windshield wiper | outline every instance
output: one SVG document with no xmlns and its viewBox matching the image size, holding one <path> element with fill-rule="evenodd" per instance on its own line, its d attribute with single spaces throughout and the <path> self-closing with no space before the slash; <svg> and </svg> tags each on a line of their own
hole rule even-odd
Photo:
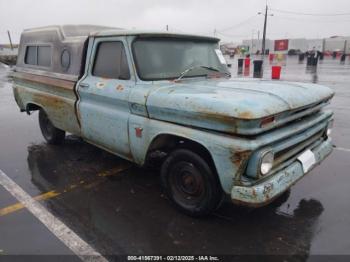
<svg viewBox="0 0 350 262">
<path fill-rule="evenodd" d="M 193 66 L 183 71 L 175 81 L 175 82 L 180 80 L 189 72 L 197 68 L 204 68 L 209 70 L 212 71 L 223 73 L 228 76 L 231 76 L 231 74 L 227 72 L 222 72 L 217 68 L 208 66 L 204 66 L 203 65 L 199 66 Z"/>
</svg>

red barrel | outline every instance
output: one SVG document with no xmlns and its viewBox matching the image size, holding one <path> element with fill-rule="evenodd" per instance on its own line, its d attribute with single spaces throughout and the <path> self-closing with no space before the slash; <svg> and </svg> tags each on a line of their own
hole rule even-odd
<svg viewBox="0 0 350 262">
<path fill-rule="evenodd" d="M 245 58 L 244 64 L 245 62 L 245 67 L 249 67 L 250 65 L 250 58 Z"/>
<path fill-rule="evenodd" d="M 244 68 L 244 76 L 250 76 L 250 66 L 248 66 Z"/>
<path fill-rule="evenodd" d="M 280 79 L 281 70 L 281 66 L 272 66 L 272 79 Z"/>
</svg>

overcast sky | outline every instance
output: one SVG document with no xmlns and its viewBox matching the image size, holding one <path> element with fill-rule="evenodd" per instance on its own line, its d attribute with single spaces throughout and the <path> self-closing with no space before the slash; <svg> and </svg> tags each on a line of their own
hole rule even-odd
<svg viewBox="0 0 350 262">
<path fill-rule="evenodd" d="M 165 30 L 167 23 L 169 27 L 169 31 L 173 31 L 213 35 L 216 28 L 216 35 L 225 41 L 233 41 L 237 42 L 244 39 L 258 38 L 258 29 L 262 37 L 263 16 L 256 14 L 265 9 L 265 0 L 244 0 L 240 1 L 230 0 L 115 0 L 0 0 L 0 43 L 8 43 L 6 29 L 11 31 L 14 42 L 18 42 L 22 29 L 55 24 L 95 24 L 127 28 Z M 268 4 L 274 16 L 269 18 L 268 25 L 267 37 L 271 39 L 292 38 L 298 37 L 317 38 L 327 37 L 335 35 L 350 35 L 350 15 L 324 16 L 318 16 L 300 15 L 284 13 L 278 10 L 294 12 L 328 14 L 350 13 L 350 0 L 269 0 Z"/>
</svg>

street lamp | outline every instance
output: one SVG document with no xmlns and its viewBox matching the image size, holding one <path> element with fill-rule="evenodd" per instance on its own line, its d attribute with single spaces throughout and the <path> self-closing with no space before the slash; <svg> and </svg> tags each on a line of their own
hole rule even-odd
<svg viewBox="0 0 350 262">
<path fill-rule="evenodd" d="M 268 14 L 268 7 L 266 4 L 265 13 L 264 15 L 262 12 L 258 12 L 258 15 L 263 15 L 265 16 L 264 21 L 263 35 L 262 46 L 262 54 L 264 58 L 265 53 L 266 41 L 266 37 L 267 21 L 267 16 L 273 16 L 273 14 Z"/>
</svg>

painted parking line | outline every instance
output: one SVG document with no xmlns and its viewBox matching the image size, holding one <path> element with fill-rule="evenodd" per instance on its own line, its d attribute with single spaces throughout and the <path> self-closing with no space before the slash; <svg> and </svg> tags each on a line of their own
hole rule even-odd
<svg viewBox="0 0 350 262">
<path fill-rule="evenodd" d="M 15 212 L 24 208 L 26 207 L 21 203 L 19 202 L 17 203 L 0 209 L 0 217 Z M 56 197 L 57 196 L 61 194 L 61 193 L 54 191 L 49 191 L 49 192 L 39 195 L 33 198 L 33 199 L 37 201 L 41 201 Z"/>
<path fill-rule="evenodd" d="M 39 220 L 59 239 L 81 259 L 84 261 L 96 261 L 107 262 L 108 260 L 104 258 L 101 254 L 96 251 L 60 220 L 51 213 L 43 206 L 29 195 L 19 186 L 3 172 L 0 169 L 0 184 L 13 196 L 21 203 Z"/>
<path fill-rule="evenodd" d="M 90 261 L 107 262 L 108 260 L 95 250 L 87 243 L 82 239 L 73 231 L 60 220 L 51 213 L 43 206 L 36 200 L 29 195 L 18 185 L 11 179 L 2 171 L 0 169 L 0 185 L 2 186 L 35 216 L 39 220 L 59 239 L 83 261 Z"/>
<path fill-rule="evenodd" d="M 49 199 L 54 198 L 62 194 L 62 193 L 66 193 L 75 189 L 81 186 L 85 186 L 85 187 L 89 188 L 93 186 L 102 181 L 94 181 L 88 185 L 84 180 L 80 180 L 78 184 L 74 184 L 67 186 L 64 190 L 58 191 L 50 191 L 40 195 L 33 197 L 34 200 L 39 201 L 44 201 Z M 101 172 L 96 175 L 99 177 L 106 177 L 115 175 L 130 168 L 131 166 L 132 165 L 127 163 L 106 171 Z M 0 217 L 3 216 L 7 215 L 22 209 L 26 207 L 20 202 L 14 204 L 0 209 Z"/>
<path fill-rule="evenodd" d="M 339 147 L 335 147 L 335 150 L 337 150 L 345 152 L 350 152 L 350 149 Z"/>
</svg>

